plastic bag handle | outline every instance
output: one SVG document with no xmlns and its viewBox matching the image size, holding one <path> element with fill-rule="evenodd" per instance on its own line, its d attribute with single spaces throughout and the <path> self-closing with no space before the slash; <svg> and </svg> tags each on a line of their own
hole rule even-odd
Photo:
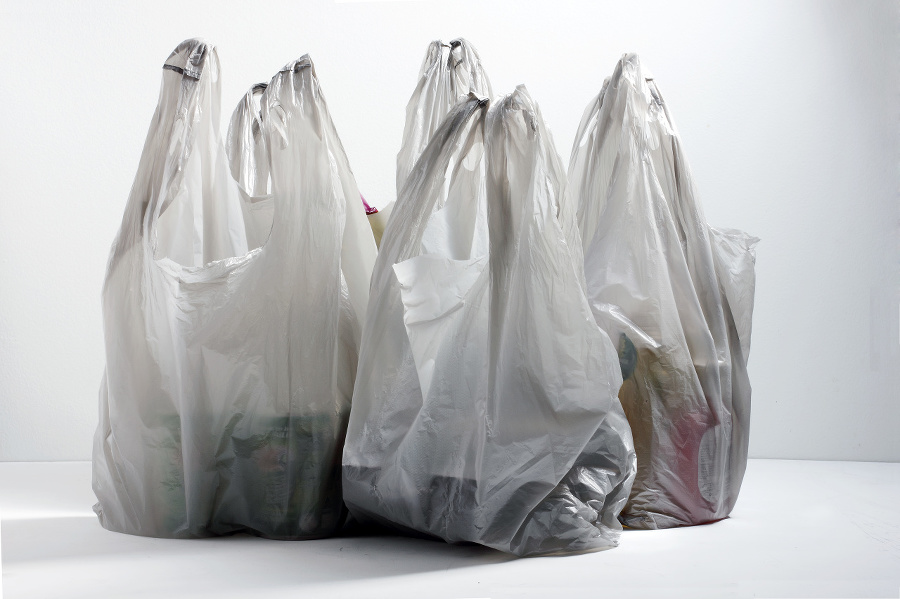
<svg viewBox="0 0 900 599">
<path fill-rule="evenodd" d="M 436 177 L 437 173 L 445 174 L 452 156 L 472 118 L 484 119 L 489 101 L 470 93 L 466 99 L 458 103 L 450 112 L 433 136 L 407 178 L 400 192 L 393 212 L 383 236 L 383 244 L 379 252 L 378 261 L 387 260 L 394 264 L 418 255 L 427 221 L 433 211 L 436 195 L 428 191 L 437 184 L 436 180 L 443 182 L 444 177 Z M 411 226 L 411 234 L 402 236 L 392 235 L 391 230 L 405 230 Z M 390 274 L 388 269 L 376 267 L 375 273 Z M 426 194 L 432 200 L 424 203 L 418 198 Z M 373 279 L 373 290 L 376 283 Z"/>
<path fill-rule="evenodd" d="M 190 138 L 193 116 L 197 108 L 198 98 L 197 88 L 202 78 L 213 49 L 204 41 L 199 39 L 188 39 L 177 46 L 163 65 L 163 70 L 169 70 L 182 75 L 177 92 L 171 99 L 174 104 L 174 113 L 167 148 L 158 147 L 155 159 L 164 161 L 159 187 L 155 189 L 143 214 L 142 230 L 144 239 L 156 253 L 156 228 L 160 216 L 170 205 L 183 179 L 183 166 L 189 155 L 191 149 Z M 174 84 L 167 85 L 164 78 L 164 88 L 161 97 L 166 95 L 166 88 Z M 181 127 L 176 136 L 175 129 Z M 163 156 L 159 156 L 163 152 L 167 153 Z"/>
</svg>

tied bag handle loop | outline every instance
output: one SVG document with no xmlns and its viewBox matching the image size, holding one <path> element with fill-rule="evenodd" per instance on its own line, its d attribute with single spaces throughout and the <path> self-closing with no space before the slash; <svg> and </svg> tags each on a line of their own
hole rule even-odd
<svg viewBox="0 0 900 599">
<path fill-rule="evenodd" d="M 171 204 L 180 189 L 184 179 L 184 168 L 193 146 L 195 120 L 199 118 L 209 118 L 211 110 L 199 110 L 200 96 L 200 85 L 210 60 L 214 60 L 215 50 L 203 40 L 189 39 L 179 44 L 163 65 L 163 70 L 181 75 L 180 79 L 164 77 L 158 117 L 171 123 L 165 144 L 157 146 L 156 164 L 161 166 L 159 184 L 153 186 L 143 217 L 143 229 L 146 240 L 155 255 L 157 245 L 157 224 L 160 216 Z"/>
<path fill-rule="evenodd" d="M 310 165 L 304 162 L 328 152 L 326 133 L 321 120 L 331 117 L 321 112 L 319 86 L 313 63 L 307 54 L 300 58 L 285 65 L 271 80 L 261 98 L 260 115 L 267 150 L 268 166 L 273 185 L 272 192 L 276 191 L 275 182 L 279 161 L 274 154 L 282 151 L 295 152 L 299 155 L 293 162 L 302 166 L 299 175 L 301 183 L 311 179 L 305 169 Z M 308 202 L 327 201 L 327 199 L 310 197 L 299 200 L 275 196 L 272 228 L 266 246 L 283 243 L 291 238 L 291 231 L 301 219 L 308 218 Z M 311 148 L 315 143 L 324 146 L 317 149 Z"/>
<path fill-rule="evenodd" d="M 451 99 L 460 97 L 468 93 L 474 93 L 484 97 L 493 98 L 493 92 L 490 82 L 483 68 L 480 56 L 476 48 L 464 38 L 456 38 L 450 42 L 446 68 L 449 72 Z"/>
</svg>

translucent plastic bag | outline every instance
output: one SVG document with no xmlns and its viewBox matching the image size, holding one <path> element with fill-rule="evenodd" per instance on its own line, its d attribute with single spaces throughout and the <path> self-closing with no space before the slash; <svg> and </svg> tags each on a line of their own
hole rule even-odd
<svg viewBox="0 0 900 599">
<path fill-rule="evenodd" d="M 453 109 L 426 148 L 403 189 L 376 263 L 344 458 L 344 499 L 353 515 L 454 542 L 472 541 L 519 555 L 582 551 L 615 546 L 621 526 L 616 519 L 629 493 L 636 463 L 628 424 L 616 396 L 621 380 L 614 346 L 594 322 L 585 298 L 580 246 L 574 210 L 565 201 L 565 176 L 536 106 L 522 87 L 488 111 L 487 102 L 471 95 Z"/>
<path fill-rule="evenodd" d="M 635 55 L 625 55 L 585 113 L 573 148 L 569 176 L 572 194 L 579 200 L 578 218 L 584 244 L 588 298 L 598 323 L 618 345 L 624 383 L 619 395 L 631 425 L 638 457 L 638 473 L 622 521 L 632 528 L 658 528 L 703 523 L 727 517 L 735 504 L 746 465 L 750 408 L 750 386 L 746 369 L 755 283 L 753 246 L 758 240 L 738 231 L 720 231 L 707 226 L 679 139 L 660 94 Z"/>
<path fill-rule="evenodd" d="M 271 181 L 273 220 L 260 248 L 249 250 L 241 212 L 260 189 L 247 176 L 234 180 L 219 134 L 219 64 L 215 48 L 197 39 L 180 44 L 165 63 L 160 97 L 121 226 L 111 252 L 102 296 L 107 365 L 100 393 L 100 422 L 95 436 L 93 486 L 99 502 L 94 508 L 105 528 L 128 533 L 164 537 L 194 537 L 245 531 L 278 539 L 326 536 L 342 524 L 345 515 L 340 488 L 340 457 L 353 386 L 370 273 L 376 252 L 355 184 L 308 56 L 289 64 L 274 77 L 259 99 L 262 154 L 249 142 L 233 147 L 232 159 L 243 152 L 257 157 Z"/>
</svg>

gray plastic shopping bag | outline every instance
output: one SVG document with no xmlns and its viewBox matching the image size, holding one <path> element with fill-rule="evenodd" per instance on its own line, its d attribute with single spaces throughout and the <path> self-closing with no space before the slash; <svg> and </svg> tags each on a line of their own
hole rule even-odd
<svg viewBox="0 0 900 599">
<path fill-rule="evenodd" d="M 657 528 L 704 523 L 727 517 L 735 504 L 746 467 L 750 411 L 750 387 L 747 370 L 755 280 L 753 247 L 758 240 L 740 231 L 714 229 L 707 225 L 679 138 L 659 91 L 635 54 L 625 55 L 584 114 L 574 146 L 568 174 L 573 196 L 578 203 L 578 220 L 583 239 L 588 298 L 596 320 L 618 346 L 624 382 L 619 395 L 631 425 L 638 458 L 638 474 L 621 520 L 632 528 Z"/>
</svg>

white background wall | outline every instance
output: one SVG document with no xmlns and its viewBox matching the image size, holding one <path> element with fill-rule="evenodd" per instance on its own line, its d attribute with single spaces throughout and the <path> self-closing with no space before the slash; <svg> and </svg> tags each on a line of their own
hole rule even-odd
<svg viewBox="0 0 900 599">
<path fill-rule="evenodd" d="M 540 105 L 566 163 L 581 113 L 624 51 L 637 51 L 653 72 L 680 129 L 710 223 L 740 228 L 759 236 L 757 300 L 749 371 L 754 388 L 750 456 L 900 461 L 900 204 L 898 4 L 890 2 L 424 2 L 373 2 L 289 1 L 281 3 L 156 1 L 137 6 L 114 2 L 50 2 L 4 0 L 0 8 L 0 102 L 3 126 L 0 138 L 0 460 L 89 460 L 97 410 L 97 391 L 104 366 L 99 297 L 109 247 L 118 226 L 157 97 L 163 61 L 182 38 L 204 36 L 218 45 L 224 73 L 223 118 L 251 83 L 268 80 L 285 62 L 310 52 L 363 194 L 379 207 L 394 197 L 394 166 L 406 107 L 428 41 L 464 36 L 478 47 L 497 94 L 524 82 Z"/>
</svg>

